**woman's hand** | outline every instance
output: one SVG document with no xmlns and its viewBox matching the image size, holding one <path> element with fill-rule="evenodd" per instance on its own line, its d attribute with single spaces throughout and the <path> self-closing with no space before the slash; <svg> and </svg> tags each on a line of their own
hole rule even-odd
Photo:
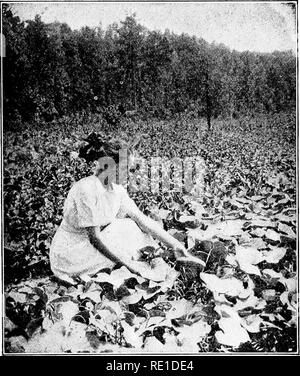
<svg viewBox="0 0 300 376">
<path fill-rule="evenodd" d="M 178 245 L 177 243 L 173 248 L 174 252 L 174 255 L 176 259 L 182 257 L 187 257 L 188 255 L 188 253 L 185 247 L 178 241 Z"/>
<path fill-rule="evenodd" d="M 166 276 L 166 274 L 162 272 L 160 268 L 152 265 L 152 266 L 145 262 L 141 261 L 131 261 L 130 264 L 130 268 L 135 271 L 132 272 L 135 273 L 144 278 L 150 280 L 157 282 L 161 282 L 165 280 Z"/>
<path fill-rule="evenodd" d="M 139 267 L 133 262 L 131 264 L 127 263 L 122 264 L 132 273 L 137 275 L 138 276 L 142 276 L 141 273 L 141 271 Z"/>
<path fill-rule="evenodd" d="M 155 273 L 155 270 L 152 270 L 150 266 L 144 262 L 138 261 L 130 260 L 126 257 L 121 257 L 116 255 L 112 252 L 107 247 L 103 242 L 101 238 L 100 229 L 97 227 L 89 227 L 88 232 L 90 241 L 93 246 L 106 257 L 115 263 L 124 266 L 132 273 L 147 279 L 150 279 L 156 282 L 158 279 Z"/>
<path fill-rule="evenodd" d="M 186 248 L 180 243 L 180 246 L 176 247 L 174 250 L 174 252 L 176 259 L 177 264 L 180 264 L 186 266 L 195 266 L 200 267 L 203 269 L 206 265 L 206 263 L 202 260 L 190 254 Z"/>
<path fill-rule="evenodd" d="M 206 264 L 204 261 L 192 255 L 188 254 L 187 256 L 180 257 L 176 259 L 177 264 L 179 264 L 185 266 L 190 266 L 199 268 L 202 270 L 205 268 Z"/>
</svg>

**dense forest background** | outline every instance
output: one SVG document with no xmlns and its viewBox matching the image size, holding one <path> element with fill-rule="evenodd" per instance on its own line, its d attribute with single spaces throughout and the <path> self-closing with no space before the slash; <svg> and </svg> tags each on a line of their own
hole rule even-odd
<svg viewBox="0 0 300 376">
<path fill-rule="evenodd" d="M 208 43 L 204 40 L 184 34 L 179 35 L 169 32 L 150 31 L 138 23 L 134 15 L 128 17 L 119 24 L 112 24 L 106 29 L 85 27 L 80 30 L 72 30 L 66 23 L 57 23 L 45 24 L 38 15 L 32 20 L 21 22 L 8 5 L 3 5 L 3 31 L 6 41 L 6 57 L 3 61 L 4 79 L 4 117 L 5 125 L 27 121 L 50 121 L 56 118 L 76 112 L 84 111 L 101 113 L 107 109 L 122 112 L 136 110 L 147 117 L 168 118 L 181 113 L 189 113 L 197 116 L 205 116 L 209 119 L 215 117 L 236 117 L 250 112 L 271 113 L 294 109 L 296 101 L 296 56 L 290 51 L 267 53 L 241 52 L 233 51 L 223 45 Z"/>
</svg>

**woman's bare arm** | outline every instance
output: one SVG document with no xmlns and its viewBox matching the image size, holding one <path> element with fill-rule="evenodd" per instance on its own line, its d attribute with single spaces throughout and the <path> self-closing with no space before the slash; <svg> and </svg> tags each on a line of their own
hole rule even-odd
<svg viewBox="0 0 300 376">
<path fill-rule="evenodd" d="M 110 251 L 101 239 L 101 232 L 99 227 L 88 227 L 87 229 L 90 242 L 96 249 L 106 257 L 112 261 L 117 264 L 121 264 L 127 267 L 127 269 L 136 274 L 140 274 L 138 270 L 134 268 L 133 268 L 131 264 L 130 266 L 128 260 L 120 258 Z"/>
<path fill-rule="evenodd" d="M 178 257 L 187 256 L 187 252 L 183 244 L 178 241 L 177 239 L 172 236 L 159 225 L 159 223 L 150 218 L 145 215 L 139 210 L 135 210 L 133 211 L 129 211 L 128 214 L 138 225 L 143 231 L 151 235 L 175 251 L 175 256 Z"/>
<path fill-rule="evenodd" d="M 197 266 L 205 267 L 205 262 L 189 253 L 182 243 L 181 243 L 161 227 L 157 222 L 143 214 L 139 209 L 127 213 L 139 226 L 142 230 L 151 235 L 155 238 L 159 240 L 174 250 L 174 253 L 178 263 Z"/>
</svg>

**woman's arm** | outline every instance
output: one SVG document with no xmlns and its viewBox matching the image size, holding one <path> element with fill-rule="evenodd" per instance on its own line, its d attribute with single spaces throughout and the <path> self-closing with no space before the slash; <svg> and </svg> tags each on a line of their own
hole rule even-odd
<svg viewBox="0 0 300 376">
<path fill-rule="evenodd" d="M 130 214 L 128 214 L 139 226 L 145 232 L 150 234 L 157 239 L 161 241 L 169 247 L 173 249 L 177 262 L 186 265 L 201 266 L 202 268 L 206 266 L 206 263 L 200 259 L 190 254 L 186 249 L 182 243 L 181 243 L 161 227 L 157 222 L 143 214 L 140 210 L 136 210 Z"/>
<path fill-rule="evenodd" d="M 128 270 L 136 274 L 140 274 L 138 270 L 132 267 L 132 265 L 129 265 L 128 260 L 119 258 L 119 257 L 112 253 L 103 242 L 101 239 L 101 232 L 99 227 L 88 227 L 87 229 L 90 242 L 96 249 L 106 257 L 112 261 L 117 264 L 121 264 L 127 267 Z"/>
<path fill-rule="evenodd" d="M 190 254 L 182 243 L 172 236 L 160 226 L 157 222 L 143 214 L 139 209 L 132 199 L 128 196 L 127 192 L 124 190 L 121 207 L 126 214 L 137 223 L 138 226 L 145 232 L 151 235 L 166 245 L 170 248 L 174 250 L 174 254 L 177 260 L 177 262 L 192 265 L 201 265 L 201 267 L 205 266 L 204 262 L 198 258 Z"/>
<path fill-rule="evenodd" d="M 133 211 L 129 211 L 128 214 L 138 225 L 143 231 L 151 235 L 155 238 L 162 242 L 170 248 L 172 248 L 175 252 L 175 257 L 180 257 L 187 256 L 187 252 L 183 244 L 178 241 L 177 239 L 172 236 L 160 226 L 157 222 L 143 214 L 140 210 L 135 210 Z"/>
</svg>

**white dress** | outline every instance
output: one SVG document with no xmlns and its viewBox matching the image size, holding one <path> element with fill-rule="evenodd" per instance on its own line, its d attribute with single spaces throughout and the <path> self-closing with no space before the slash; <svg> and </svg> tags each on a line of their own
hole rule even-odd
<svg viewBox="0 0 300 376">
<path fill-rule="evenodd" d="M 71 277 L 96 274 L 101 269 L 114 267 L 114 263 L 98 251 L 90 242 L 88 237 L 87 228 L 93 226 L 105 227 L 101 232 L 101 239 L 111 252 L 129 260 L 137 260 L 140 255 L 139 250 L 148 245 L 157 246 L 153 239 L 141 231 L 134 221 L 125 217 L 127 213 L 138 209 L 135 203 L 128 195 L 126 190 L 120 185 L 114 184 L 111 191 L 106 190 L 96 176 L 92 175 L 75 183 L 70 190 L 64 205 L 63 219 L 53 239 L 50 249 L 50 261 L 51 269 L 55 275 L 61 279 L 67 280 Z"/>
</svg>

